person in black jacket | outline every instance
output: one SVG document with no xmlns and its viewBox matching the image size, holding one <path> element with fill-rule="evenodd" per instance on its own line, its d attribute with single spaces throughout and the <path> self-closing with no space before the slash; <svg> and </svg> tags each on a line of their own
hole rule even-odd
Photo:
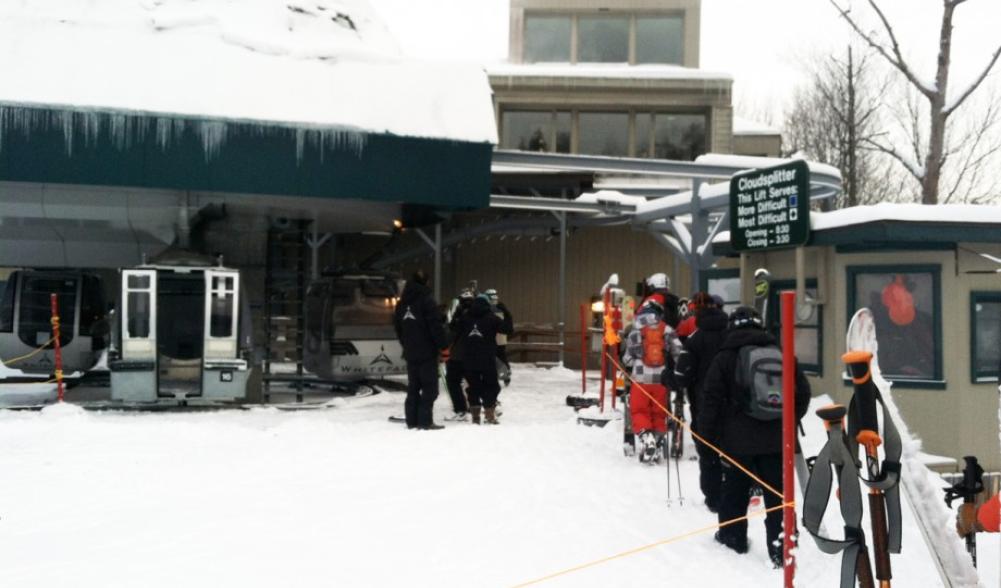
<svg viewBox="0 0 1001 588">
<path fill-rule="evenodd" d="M 483 408 L 485 422 L 489 424 L 499 424 L 496 418 L 496 402 L 500 389 L 496 367 L 497 333 L 510 335 L 514 329 L 509 315 L 502 320 L 492 310 L 488 297 L 480 295 L 473 302 L 470 311 L 463 317 L 459 333 L 463 350 L 463 364 L 466 379 L 469 384 L 468 392 L 470 409 L 473 423 L 480 424 L 480 409 Z"/>
<path fill-rule="evenodd" d="M 760 420 L 749 415 L 747 410 L 749 391 L 737 384 L 740 350 L 745 347 L 776 346 L 776 339 L 762 329 L 761 316 L 752 307 L 739 307 L 730 315 L 729 326 L 730 330 L 706 374 L 698 422 L 703 435 L 729 456 L 756 475 L 767 484 L 780 491 L 782 487 L 782 419 Z M 718 517 L 720 522 L 732 520 L 746 515 L 752 481 L 747 475 L 724 459 Z M 782 526 L 782 511 L 776 510 L 768 513 L 766 520 L 767 547 L 770 558 L 779 567 L 782 562 L 782 547 L 779 539 Z M 743 521 L 721 528 L 716 534 L 716 540 L 739 553 L 747 553 L 747 522 Z M 797 421 L 805 415 L 810 399 L 810 385 L 797 365 L 795 403 Z M 781 498 L 765 489 L 764 496 L 766 507 L 771 508 L 781 504 Z"/>
<path fill-rule="evenodd" d="M 403 350 L 408 372 L 408 389 L 405 404 L 405 417 L 408 428 L 413 429 L 437 430 L 443 428 L 433 422 L 433 405 L 438 393 L 438 363 L 440 351 L 447 347 L 447 340 L 442 316 L 427 284 L 427 276 L 419 269 L 406 284 L 394 314 L 394 326 Z"/>
<path fill-rule="evenodd" d="M 446 385 L 453 407 L 453 417 L 446 417 L 445 421 L 465 421 L 469 410 L 467 400 L 462 387 L 462 382 L 464 378 L 463 357 L 463 343 L 459 335 L 463 319 L 470 309 L 475 296 L 473 290 L 467 288 L 461 291 L 456 306 L 449 324 L 449 332 L 452 343 L 445 363 L 446 369 Z"/>
<path fill-rule="evenodd" d="M 699 426 L 698 421 L 705 378 L 713 359 L 722 345 L 726 334 L 728 318 L 722 307 L 721 300 L 715 300 L 703 291 L 693 297 L 695 308 L 695 331 L 683 342 L 683 349 L 676 366 L 675 377 L 678 384 L 686 389 L 692 418 L 691 429 L 699 434 L 704 434 Z M 699 456 L 700 486 L 706 505 L 712 513 L 718 511 L 721 473 L 719 455 L 702 443 L 696 443 L 696 450 Z"/>
</svg>

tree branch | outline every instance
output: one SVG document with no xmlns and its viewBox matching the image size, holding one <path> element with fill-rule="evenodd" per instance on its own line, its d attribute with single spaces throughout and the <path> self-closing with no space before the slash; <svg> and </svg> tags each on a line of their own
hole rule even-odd
<svg viewBox="0 0 1001 588">
<path fill-rule="evenodd" d="M 999 46 L 993 54 L 987 65 L 976 78 L 973 83 L 968 86 L 965 91 L 961 93 L 958 97 L 943 109 L 943 115 L 947 117 L 950 115 L 979 87 L 1001 56 L 1001 46 Z"/>
</svg>

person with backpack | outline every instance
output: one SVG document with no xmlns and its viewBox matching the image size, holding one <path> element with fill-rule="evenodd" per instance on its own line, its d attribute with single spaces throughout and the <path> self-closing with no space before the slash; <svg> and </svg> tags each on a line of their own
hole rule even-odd
<svg viewBox="0 0 1001 588">
<path fill-rule="evenodd" d="M 729 331 L 705 376 L 698 422 L 702 435 L 726 454 L 773 488 L 780 489 L 782 484 L 782 355 L 775 338 L 763 329 L 761 315 L 753 308 L 741 305 L 729 316 Z M 722 523 L 747 515 L 752 479 L 724 458 L 721 463 L 722 471 L 718 520 Z M 765 521 L 768 554 L 774 565 L 782 567 L 782 550 L 780 535 L 782 528 L 782 513 L 780 509 L 768 513 Z M 716 541 L 739 553 L 748 552 L 747 520 L 721 527 L 715 536 Z M 795 402 L 797 422 L 806 414 L 810 399 L 810 386 L 797 364 Z M 765 490 L 764 497 L 766 507 L 771 508 L 781 505 L 781 498 Z"/>
<path fill-rule="evenodd" d="M 713 359 L 722 345 L 727 331 L 728 318 L 722 307 L 722 299 L 715 299 L 705 292 L 698 292 L 692 298 L 695 323 L 694 329 L 689 337 L 682 343 L 682 350 L 675 369 L 675 379 L 678 385 L 686 389 L 692 420 L 691 429 L 698 434 L 702 434 L 698 419 L 702 401 L 705 378 Z M 714 513 L 718 511 L 720 488 L 720 459 L 717 453 L 701 443 L 696 443 L 695 447 L 699 458 L 700 486 L 707 508 Z"/>
<path fill-rule="evenodd" d="M 496 402 L 500 389 L 497 371 L 497 333 L 511 334 L 514 328 L 509 314 L 504 320 L 492 312 L 488 296 L 480 294 L 473 302 L 469 312 L 463 316 L 459 330 L 459 335 L 463 351 L 463 365 L 466 380 L 469 384 L 468 392 L 470 409 L 473 424 L 481 424 L 481 407 L 483 410 L 483 420 L 488 424 L 499 424 L 496 413 Z"/>
<path fill-rule="evenodd" d="M 639 443 L 638 457 L 641 462 L 650 464 L 657 463 L 663 456 L 663 445 L 667 426 L 665 409 L 667 404 L 668 390 L 664 382 L 664 374 L 673 374 L 674 364 L 680 353 L 681 346 L 674 329 L 667 321 L 670 311 L 667 304 L 673 304 L 676 325 L 676 298 L 667 291 L 668 285 L 666 274 L 660 273 L 649 277 L 646 282 L 647 296 L 636 311 L 632 330 L 627 335 L 624 363 L 631 368 L 633 383 L 629 395 L 629 408 L 634 437 Z"/>
<path fill-rule="evenodd" d="M 511 381 L 511 375 L 510 362 L 507 355 L 508 334 L 502 333 L 498 333 L 497 338 L 497 348 L 498 370 L 500 378 L 504 383 L 505 387 L 509 386 Z M 510 322 L 513 326 L 513 317 L 504 303 L 499 300 L 499 295 L 495 288 L 486 289 L 484 293 L 488 297 L 493 312 L 503 321 Z"/>
<path fill-rule="evenodd" d="M 406 284 L 394 313 L 394 325 L 397 337 L 403 348 L 403 354 L 407 364 L 408 386 L 405 404 L 405 418 L 408 429 L 437 430 L 444 428 L 433 422 L 433 406 L 438 394 L 438 373 L 439 353 L 447 348 L 447 339 L 443 318 L 427 284 L 428 278 L 422 270 L 417 270 Z"/>
</svg>

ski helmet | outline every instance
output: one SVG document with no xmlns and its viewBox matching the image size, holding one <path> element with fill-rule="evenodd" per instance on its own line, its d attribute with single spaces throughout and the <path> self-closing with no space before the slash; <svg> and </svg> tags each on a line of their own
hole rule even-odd
<svg viewBox="0 0 1001 588">
<path fill-rule="evenodd" d="M 752 307 L 746 306 L 740 306 L 731 313 L 728 320 L 728 326 L 732 329 L 746 328 L 748 327 L 763 328 L 763 323 L 761 317 L 758 311 Z"/>
<path fill-rule="evenodd" d="M 461 290 L 459 296 L 459 300 L 468 300 L 470 301 L 475 298 L 475 293 L 472 289 L 466 288 Z"/>
<path fill-rule="evenodd" d="M 488 300 L 492 305 L 496 305 L 499 301 L 499 297 L 496 289 L 491 288 L 484 291 L 484 295 L 488 298 Z"/>
<path fill-rule="evenodd" d="M 665 273 L 655 273 L 646 278 L 646 285 L 651 290 L 666 290 L 670 288 L 670 281 L 668 277 Z"/>
</svg>

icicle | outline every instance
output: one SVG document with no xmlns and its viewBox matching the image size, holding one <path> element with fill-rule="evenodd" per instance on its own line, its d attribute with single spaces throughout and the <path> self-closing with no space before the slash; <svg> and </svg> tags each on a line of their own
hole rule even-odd
<svg viewBox="0 0 1001 588">
<path fill-rule="evenodd" d="M 198 132 L 201 138 L 203 150 L 206 162 L 218 155 L 221 148 L 225 141 L 228 127 L 225 123 L 213 121 L 204 121 L 199 124 Z"/>
</svg>

